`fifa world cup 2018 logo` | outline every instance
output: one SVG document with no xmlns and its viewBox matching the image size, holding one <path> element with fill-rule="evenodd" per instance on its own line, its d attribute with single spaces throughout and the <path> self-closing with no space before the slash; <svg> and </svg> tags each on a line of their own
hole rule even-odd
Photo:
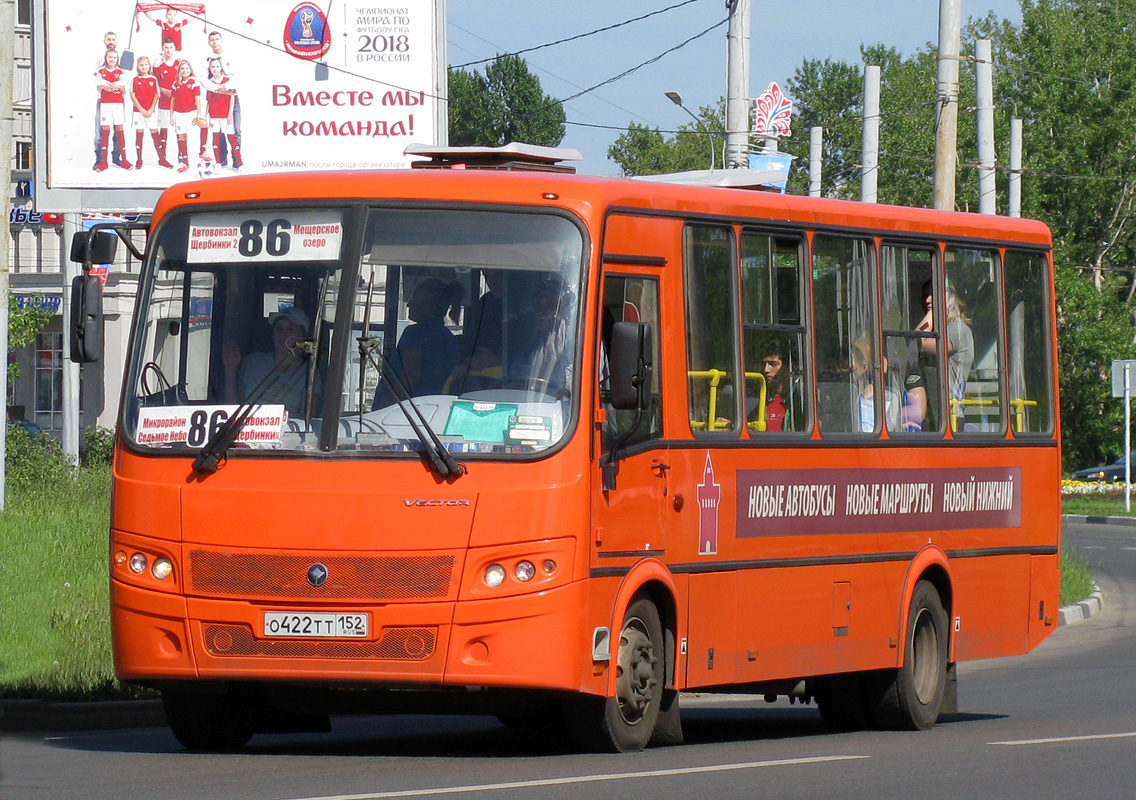
<svg viewBox="0 0 1136 800">
<path fill-rule="evenodd" d="M 302 27 L 302 37 L 309 39 L 314 36 L 312 24 L 315 18 L 315 13 L 310 9 L 303 9 L 300 13 L 299 17 Z"/>
</svg>

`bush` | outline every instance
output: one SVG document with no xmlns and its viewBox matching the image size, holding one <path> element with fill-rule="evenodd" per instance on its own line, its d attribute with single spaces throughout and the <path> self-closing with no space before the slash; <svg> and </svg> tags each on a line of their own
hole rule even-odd
<svg viewBox="0 0 1136 800">
<path fill-rule="evenodd" d="M 80 453 L 80 460 L 82 464 L 93 467 L 98 466 L 108 466 L 112 463 L 115 434 L 115 429 L 95 426 L 86 428 L 84 445 Z"/>
<path fill-rule="evenodd" d="M 6 486 L 13 495 L 39 495 L 69 480 L 71 471 L 59 443 L 43 431 L 32 435 L 20 425 L 8 425 L 6 440 Z"/>
</svg>

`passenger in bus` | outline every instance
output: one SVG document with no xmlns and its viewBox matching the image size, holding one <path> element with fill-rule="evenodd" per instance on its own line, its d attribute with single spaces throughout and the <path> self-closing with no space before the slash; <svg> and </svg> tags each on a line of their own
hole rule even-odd
<svg viewBox="0 0 1136 800">
<path fill-rule="evenodd" d="M 908 371 L 901 384 L 896 375 L 889 375 L 889 359 L 884 355 L 881 366 L 883 371 L 884 419 L 888 432 L 921 430 L 926 396 L 924 391 L 920 394 L 914 393 L 922 389 L 921 378 L 916 371 Z M 857 408 L 860 432 L 870 433 L 875 431 L 875 410 L 874 395 L 875 385 L 873 373 L 871 344 L 866 336 L 862 336 L 853 344 L 853 374 L 859 389 Z"/>
<path fill-rule="evenodd" d="M 284 404 L 290 416 L 298 417 L 303 415 L 307 383 L 308 363 L 307 352 L 303 345 L 309 335 L 310 323 L 308 315 L 300 308 L 290 307 L 269 316 L 269 323 L 272 328 L 273 352 L 253 352 L 243 358 L 238 343 L 232 339 L 224 344 L 222 354 L 225 377 L 224 399 L 231 404 L 249 401 Z M 318 395 L 313 395 L 313 410 L 318 407 Z"/>
<path fill-rule="evenodd" d="M 423 280 L 412 292 L 408 305 L 408 315 L 413 324 L 405 329 L 392 356 L 393 366 L 412 396 L 441 394 L 458 358 L 459 342 L 446 326 L 445 320 L 447 316 L 455 323 L 459 320 L 462 287 L 455 281 L 447 283 L 438 278 L 430 277 Z"/>
<path fill-rule="evenodd" d="M 950 399 L 960 400 L 964 397 L 966 382 L 973 364 L 974 352 L 973 336 L 966 313 L 965 303 L 959 298 L 953 286 L 948 280 L 946 297 L 948 374 L 948 390 Z M 918 331 L 930 332 L 934 330 L 932 289 L 930 280 L 923 285 L 923 300 L 926 311 L 924 318 L 917 327 Z M 937 339 L 927 338 L 921 341 L 921 349 L 924 354 L 933 355 L 937 352 Z"/>
<path fill-rule="evenodd" d="M 530 302 L 523 315 L 509 320 L 508 337 L 509 350 L 506 383 L 556 396 L 563 388 L 571 383 L 571 354 L 566 345 L 572 335 L 567 326 L 572 316 L 572 295 L 566 291 L 562 281 L 555 275 L 546 275 L 530 282 L 526 288 Z"/>
<path fill-rule="evenodd" d="M 762 358 L 762 373 L 765 381 L 766 393 L 764 412 L 767 432 L 784 431 L 792 429 L 787 399 L 789 382 L 784 363 L 783 347 L 779 341 L 772 339 L 766 343 Z M 757 398 L 751 398 L 747 419 L 752 422 L 761 414 L 757 406 Z"/>
</svg>

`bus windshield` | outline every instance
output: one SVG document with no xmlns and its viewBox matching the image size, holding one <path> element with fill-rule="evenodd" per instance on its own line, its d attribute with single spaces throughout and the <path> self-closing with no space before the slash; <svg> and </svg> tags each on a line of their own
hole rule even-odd
<svg viewBox="0 0 1136 800">
<path fill-rule="evenodd" d="M 555 214 L 451 208 L 240 208 L 176 213 L 162 224 L 148 262 L 130 371 L 123 430 L 136 445 L 167 450 L 201 449 L 236 414 L 245 418 L 229 454 L 252 451 L 319 451 L 359 455 L 414 454 L 436 443 L 457 454 L 535 454 L 555 446 L 567 432 L 576 406 L 580 295 L 584 241 L 580 228 L 568 217 Z"/>
</svg>

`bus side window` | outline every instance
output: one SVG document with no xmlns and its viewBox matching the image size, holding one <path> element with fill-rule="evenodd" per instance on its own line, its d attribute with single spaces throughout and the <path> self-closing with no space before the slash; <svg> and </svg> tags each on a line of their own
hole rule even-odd
<svg viewBox="0 0 1136 800">
<path fill-rule="evenodd" d="M 1044 254 L 1007 251 L 1005 261 L 1005 281 L 1007 293 L 1007 354 L 1009 365 L 1009 410 L 1014 434 L 1037 433 L 1047 434 L 1052 431 L 1053 411 L 1052 382 L 1050 375 L 1052 357 L 1048 294 L 1048 264 Z"/>
<path fill-rule="evenodd" d="M 802 243 L 799 239 L 745 231 L 741 237 L 740 262 L 745 409 L 748 432 L 754 436 L 767 432 L 808 430 L 810 406 L 807 389 L 804 340 L 805 328 L 802 324 L 800 278 Z"/>
<path fill-rule="evenodd" d="M 901 413 L 887 416 L 889 435 L 916 432 L 942 432 L 941 348 L 942 326 L 933 307 L 934 287 L 939 285 L 934 273 L 935 251 L 927 247 L 911 247 L 904 245 L 884 245 L 881 249 L 882 315 L 887 369 L 884 378 L 886 395 L 901 398 Z"/>
<path fill-rule="evenodd" d="M 875 337 L 875 306 L 872 274 L 874 247 L 870 240 L 838 237 L 817 234 L 813 240 L 814 327 L 818 397 L 817 415 L 822 434 L 841 433 L 873 433 L 879 430 L 883 412 Z"/>
<path fill-rule="evenodd" d="M 945 330 L 947 342 L 948 413 L 952 430 L 958 433 L 1004 433 L 1005 425 L 1001 396 L 1002 371 L 1000 346 L 1001 288 L 997 267 L 997 252 L 987 249 L 948 247 L 946 253 Z"/>
<path fill-rule="evenodd" d="M 607 378 L 612 328 L 616 322 L 642 322 L 648 325 L 650 331 L 653 369 L 651 375 L 650 406 L 642 415 L 637 429 L 628 439 L 624 446 L 660 438 L 662 434 L 662 399 L 660 379 L 659 318 L 658 282 L 653 278 L 607 275 L 604 282 L 603 303 L 601 323 L 601 347 L 599 357 L 600 400 L 607 413 L 604 441 L 605 454 L 616 435 L 623 432 L 634 423 L 636 413 L 633 409 L 616 411 L 609 406 Z"/>
<path fill-rule="evenodd" d="M 735 346 L 736 342 L 733 288 L 734 241 L 733 232 L 730 227 L 689 225 L 684 229 L 683 250 L 687 332 L 687 364 L 689 416 L 691 428 L 695 433 L 734 431 L 739 417 L 737 407 Z"/>
</svg>

